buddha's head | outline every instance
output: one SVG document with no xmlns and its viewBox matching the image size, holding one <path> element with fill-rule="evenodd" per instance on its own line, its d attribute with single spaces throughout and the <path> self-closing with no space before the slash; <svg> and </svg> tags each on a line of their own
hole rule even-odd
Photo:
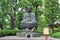
<svg viewBox="0 0 60 40">
<path fill-rule="evenodd" d="M 32 12 L 32 7 L 30 6 L 27 7 L 27 12 L 30 13 Z"/>
</svg>

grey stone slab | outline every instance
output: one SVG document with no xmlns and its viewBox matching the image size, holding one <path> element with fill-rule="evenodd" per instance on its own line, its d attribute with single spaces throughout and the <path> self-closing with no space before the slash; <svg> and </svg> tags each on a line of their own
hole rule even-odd
<svg viewBox="0 0 60 40">
<path fill-rule="evenodd" d="M 16 33 L 16 36 L 19 37 L 25 37 L 26 35 L 26 33 L 24 32 L 20 33 Z"/>
<path fill-rule="evenodd" d="M 11 36 L 8 36 L 4 37 L 0 37 L 0 40 L 45 40 L 45 36 L 42 36 L 33 38 L 29 38 L 21 37 Z M 55 38 L 51 37 L 48 36 L 48 39 L 51 40 L 60 40 L 60 39 Z"/>
<path fill-rule="evenodd" d="M 34 37 L 40 37 L 40 34 L 39 33 L 31 32 L 27 33 L 23 32 L 21 33 L 17 33 L 16 36 L 19 37 L 27 37 L 25 38 L 29 37 L 30 36 L 31 38 Z M 29 35 L 29 36 L 28 36 L 28 35 Z"/>
</svg>

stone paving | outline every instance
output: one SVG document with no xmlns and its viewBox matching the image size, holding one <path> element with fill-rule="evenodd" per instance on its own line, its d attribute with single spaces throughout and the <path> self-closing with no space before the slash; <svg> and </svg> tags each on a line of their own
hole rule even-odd
<svg viewBox="0 0 60 40">
<path fill-rule="evenodd" d="M 0 40 L 45 40 L 45 37 L 44 36 L 33 38 L 26 38 L 13 36 L 7 36 L 5 37 L 0 37 Z M 48 37 L 49 40 L 60 40 L 60 39 L 54 38 L 52 37 Z"/>
</svg>

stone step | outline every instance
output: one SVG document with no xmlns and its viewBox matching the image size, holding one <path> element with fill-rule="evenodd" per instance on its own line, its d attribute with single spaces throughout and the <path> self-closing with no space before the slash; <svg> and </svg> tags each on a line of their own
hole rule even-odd
<svg viewBox="0 0 60 40">
<path fill-rule="evenodd" d="M 39 39 L 35 38 L 37 39 L 29 38 L 22 39 L 24 38 L 20 39 L 0 39 L 1 40 L 46 40 L 44 39 Z M 50 40 L 55 40 L 53 39 L 47 39 Z"/>
<path fill-rule="evenodd" d="M 5 37 L 0 37 L 0 40 L 45 40 L 45 37 L 44 36 L 31 38 L 20 37 L 12 36 L 7 36 Z M 60 39 L 55 38 L 51 37 L 48 37 L 48 40 L 60 40 Z"/>
<path fill-rule="evenodd" d="M 24 38 L 31 37 L 31 38 L 34 37 L 40 37 L 40 34 L 38 33 L 33 32 L 31 33 L 27 33 L 23 32 L 21 33 L 17 33 L 16 36 L 19 37 L 26 37 Z"/>
<path fill-rule="evenodd" d="M 1 40 L 45 40 L 43 39 L 0 39 Z"/>
</svg>

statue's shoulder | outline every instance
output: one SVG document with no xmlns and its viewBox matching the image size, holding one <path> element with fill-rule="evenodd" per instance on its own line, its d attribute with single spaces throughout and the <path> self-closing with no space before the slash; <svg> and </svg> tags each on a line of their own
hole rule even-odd
<svg viewBox="0 0 60 40">
<path fill-rule="evenodd" d="M 27 15 L 27 13 L 24 13 L 24 15 Z"/>
<path fill-rule="evenodd" d="M 35 15 L 35 13 L 30 13 L 33 15 Z"/>
</svg>

